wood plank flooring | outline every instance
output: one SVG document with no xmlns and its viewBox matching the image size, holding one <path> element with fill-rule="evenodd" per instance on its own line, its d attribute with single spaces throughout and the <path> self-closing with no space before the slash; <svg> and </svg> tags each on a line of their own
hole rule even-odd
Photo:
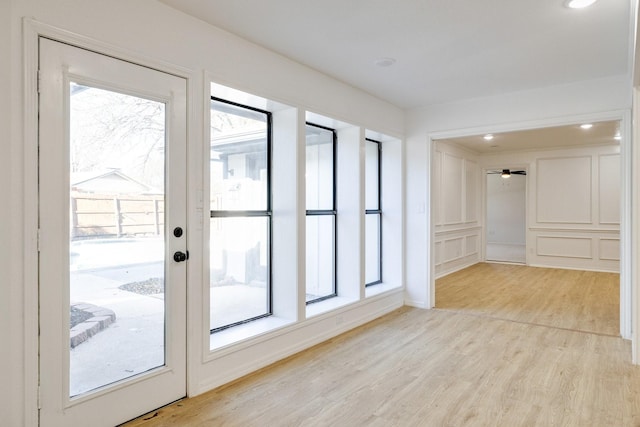
<svg viewBox="0 0 640 427">
<path fill-rule="evenodd" d="M 513 320 L 491 317 L 476 307 L 475 312 L 453 311 L 454 303 L 450 298 L 447 310 L 424 310 L 406 307 L 230 384 L 197 397 L 175 403 L 128 423 L 129 427 L 176 426 L 533 426 L 640 426 L 640 368 L 630 364 L 630 343 L 614 336 L 570 330 L 576 328 L 542 326 L 540 314 L 529 315 L 537 324 L 526 323 L 524 314 Z M 502 278 L 505 293 L 514 287 L 507 278 Z M 541 294 L 535 292 L 540 306 L 549 304 Z M 527 305 L 535 305 L 531 299 L 520 296 Z M 484 296 L 489 302 L 504 295 Z M 557 324 L 575 325 L 565 319 Z M 572 313 L 584 310 L 568 308 Z"/>
<path fill-rule="evenodd" d="M 619 336 L 619 274 L 544 268 L 535 268 L 518 265 L 481 263 L 436 280 L 436 308 L 458 311 L 470 314 L 475 314 L 528 323 L 610 335 Z"/>
</svg>

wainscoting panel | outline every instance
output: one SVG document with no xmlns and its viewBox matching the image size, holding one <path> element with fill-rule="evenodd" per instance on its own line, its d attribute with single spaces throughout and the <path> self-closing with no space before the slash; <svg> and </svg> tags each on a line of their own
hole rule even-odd
<svg viewBox="0 0 640 427">
<path fill-rule="evenodd" d="M 598 146 L 580 146 L 521 152 L 486 154 L 477 159 L 481 169 L 495 169 L 501 166 L 516 165 L 527 169 L 526 184 L 527 197 L 526 236 L 526 262 L 532 266 L 612 272 L 619 272 L 620 244 L 620 146 L 611 143 Z M 485 221 L 483 233 L 487 232 L 490 243 L 491 236 L 496 234 L 495 227 L 490 228 Z M 562 146 L 562 141 L 558 141 L 558 147 Z"/>
<path fill-rule="evenodd" d="M 591 156 L 537 159 L 537 203 L 536 218 L 538 223 L 577 224 L 591 224 L 592 220 L 592 160 Z"/>
<path fill-rule="evenodd" d="M 462 247 L 464 238 L 460 237 L 461 238 L 456 238 L 444 240 L 443 245 L 443 262 L 446 263 L 459 259 L 462 255 Z"/>
<path fill-rule="evenodd" d="M 480 175 L 480 170 L 478 165 L 476 162 L 465 159 L 465 165 L 466 183 L 465 192 L 466 196 L 465 205 L 465 223 L 474 222 L 478 220 L 479 208 L 479 201 L 480 187 L 478 179 Z"/>
<path fill-rule="evenodd" d="M 465 256 L 473 255 L 477 255 L 479 251 L 479 236 L 475 235 L 470 235 L 466 236 L 465 241 L 466 245 Z"/>
<path fill-rule="evenodd" d="M 589 230 L 573 230 L 569 229 L 559 230 L 534 230 L 530 231 L 530 241 L 533 246 L 530 250 L 529 264 L 533 266 L 563 268 L 610 272 L 619 272 L 620 247 L 619 233 L 615 231 Z"/>
<path fill-rule="evenodd" d="M 546 256 L 572 258 L 592 259 L 592 239 L 579 237 L 563 237 L 537 236 L 537 256 Z"/>
<path fill-rule="evenodd" d="M 620 225 L 620 158 L 619 154 L 612 154 L 610 155 L 599 155 L 599 186 L 598 190 L 599 204 L 599 224 L 607 224 Z"/>
<path fill-rule="evenodd" d="M 439 151 L 435 151 L 433 161 L 433 168 L 432 177 L 433 181 L 432 188 L 433 194 L 433 200 L 437 201 L 439 202 L 434 205 L 432 213 L 434 217 L 433 222 L 437 228 L 443 225 L 443 216 L 442 212 L 444 203 L 441 202 L 442 198 L 442 163 L 443 153 Z"/>
<path fill-rule="evenodd" d="M 441 196 L 444 202 L 443 214 L 444 214 L 443 222 L 445 225 L 458 224 L 463 223 L 463 209 L 462 198 L 464 194 L 463 181 L 464 159 L 445 152 L 443 158 L 443 168 L 442 179 Z"/>
<path fill-rule="evenodd" d="M 602 260 L 616 261 L 620 261 L 620 239 L 608 238 L 599 238 L 599 259 Z"/>
<path fill-rule="evenodd" d="M 436 233 L 435 251 L 436 263 L 435 269 L 436 277 L 441 277 L 469 266 L 480 262 L 480 252 L 479 243 L 481 239 L 481 227 L 460 228 L 455 230 L 444 231 Z"/>
</svg>

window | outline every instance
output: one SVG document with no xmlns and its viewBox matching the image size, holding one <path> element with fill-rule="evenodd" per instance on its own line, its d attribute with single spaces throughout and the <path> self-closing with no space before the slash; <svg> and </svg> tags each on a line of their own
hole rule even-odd
<svg viewBox="0 0 640 427">
<path fill-rule="evenodd" d="M 365 282 L 366 286 L 378 284 L 382 282 L 382 221 L 381 198 L 381 142 L 370 139 L 366 139 L 365 144 Z"/>
<path fill-rule="evenodd" d="M 306 282 L 306 300 L 307 304 L 318 302 L 337 295 L 336 276 L 336 198 L 335 183 L 336 131 L 332 129 L 313 124 L 307 122 L 306 131 Z"/>
<path fill-rule="evenodd" d="M 211 97 L 210 192 L 210 327 L 212 333 L 226 328 L 271 315 L 271 213 L 270 165 L 271 161 L 271 114 L 265 111 Z"/>
</svg>

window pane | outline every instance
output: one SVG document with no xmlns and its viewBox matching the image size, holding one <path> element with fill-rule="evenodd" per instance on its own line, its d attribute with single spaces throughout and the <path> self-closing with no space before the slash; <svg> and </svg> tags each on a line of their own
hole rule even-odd
<svg viewBox="0 0 640 427">
<path fill-rule="evenodd" d="M 72 83 L 69 87 L 70 220 L 69 311 L 70 317 L 69 390 L 72 397 L 150 370 L 165 364 L 165 281 L 164 258 L 165 104 L 115 92 Z"/>
<path fill-rule="evenodd" d="M 335 279 L 335 259 L 334 255 L 335 245 L 334 239 L 335 233 L 335 217 L 331 215 L 306 216 L 306 302 L 335 294 L 334 277 Z"/>
<path fill-rule="evenodd" d="M 333 135 L 332 131 L 308 125 L 306 127 L 306 210 L 334 210 L 333 195 L 334 185 L 333 180 L 334 176 Z"/>
<path fill-rule="evenodd" d="M 379 204 L 379 143 L 367 140 L 365 143 L 366 150 L 365 151 L 365 209 L 372 210 L 380 209 Z"/>
<path fill-rule="evenodd" d="M 381 280 L 380 273 L 380 214 L 365 214 L 365 283 L 369 284 Z"/>
<path fill-rule="evenodd" d="M 267 173 L 268 161 L 267 146 L 268 116 L 263 113 L 217 101 L 211 101 L 211 170 L 210 174 L 211 192 L 211 210 L 266 210 L 268 197 Z"/>
<path fill-rule="evenodd" d="M 269 260 L 268 245 L 269 217 L 238 217 L 236 218 L 211 218 L 210 226 L 210 328 L 215 329 L 270 313 L 268 300 Z"/>
</svg>

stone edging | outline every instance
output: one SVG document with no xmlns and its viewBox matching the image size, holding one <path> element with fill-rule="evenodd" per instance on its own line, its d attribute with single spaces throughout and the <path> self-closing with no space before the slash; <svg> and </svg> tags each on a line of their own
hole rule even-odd
<svg viewBox="0 0 640 427">
<path fill-rule="evenodd" d="M 70 347 L 74 348 L 94 335 L 106 328 L 116 320 L 116 315 L 112 310 L 87 303 L 75 303 L 70 306 L 77 310 L 83 311 L 91 314 L 93 316 L 70 329 Z"/>
</svg>

